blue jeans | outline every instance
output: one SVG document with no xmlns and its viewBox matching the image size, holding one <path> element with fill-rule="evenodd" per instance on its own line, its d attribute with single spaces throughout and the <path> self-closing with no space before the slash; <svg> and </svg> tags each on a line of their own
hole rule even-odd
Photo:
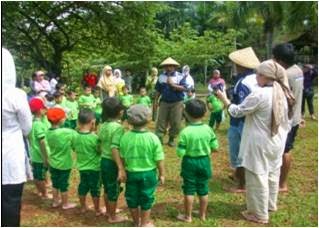
<svg viewBox="0 0 319 228">
<path fill-rule="evenodd" d="M 240 147 L 241 137 L 242 132 L 244 123 L 242 121 L 238 126 L 234 126 L 230 125 L 230 127 L 228 131 L 229 152 L 231 166 L 234 168 L 241 167 L 241 162 L 242 162 L 238 157 Z"/>
</svg>

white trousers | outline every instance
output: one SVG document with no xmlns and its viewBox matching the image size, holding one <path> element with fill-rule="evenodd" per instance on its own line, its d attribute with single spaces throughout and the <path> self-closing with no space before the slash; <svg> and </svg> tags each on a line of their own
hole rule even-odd
<svg viewBox="0 0 319 228">
<path fill-rule="evenodd" d="M 279 186 L 280 168 L 272 172 L 262 175 L 258 175 L 246 169 L 245 170 L 246 192 L 246 201 L 248 213 L 249 212 L 256 215 L 260 219 L 265 220 L 269 220 L 268 210 L 275 211 L 277 210 L 277 201 Z"/>
</svg>

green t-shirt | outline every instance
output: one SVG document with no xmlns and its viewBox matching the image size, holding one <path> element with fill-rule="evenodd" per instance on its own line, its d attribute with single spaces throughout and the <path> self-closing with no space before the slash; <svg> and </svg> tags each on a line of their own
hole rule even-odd
<svg viewBox="0 0 319 228">
<path fill-rule="evenodd" d="M 139 96 L 136 102 L 136 104 L 142 104 L 148 107 L 150 107 L 152 103 L 152 102 L 149 96 Z"/>
<path fill-rule="evenodd" d="M 212 106 L 212 112 L 217 112 L 222 110 L 223 106 L 222 102 L 214 95 L 213 94 L 207 97 L 207 103 L 210 103 Z"/>
<path fill-rule="evenodd" d="M 192 157 L 196 157 L 210 155 L 212 150 L 216 150 L 219 146 L 218 141 L 212 129 L 208 125 L 201 123 L 191 123 L 181 131 L 179 135 L 179 141 L 177 149 L 177 154 L 180 158 L 185 155 Z"/>
<path fill-rule="evenodd" d="M 195 98 L 191 97 L 185 96 L 184 99 L 184 104 L 185 104 L 189 101 Z"/>
<path fill-rule="evenodd" d="M 120 155 L 124 161 L 126 171 L 134 172 L 147 171 L 152 170 L 157 167 L 157 161 L 164 160 L 164 154 L 162 146 L 160 141 L 154 133 L 146 131 L 140 131 L 132 130 L 125 133 L 122 138 L 120 144 Z"/>
<path fill-rule="evenodd" d="M 51 124 L 47 118 L 47 117 L 48 116 L 44 115 L 41 120 L 45 125 L 47 128 L 47 129 L 51 128 Z"/>
<path fill-rule="evenodd" d="M 42 153 L 40 147 L 40 140 L 43 139 L 45 140 L 46 145 L 46 149 L 48 156 L 49 154 L 49 149 L 48 144 L 46 141 L 46 132 L 47 132 L 49 128 L 47 124 L 43 121 L 44 117 L 43 119 L 34 118 L 32 125 L 32 129 L 29 135 L 30 149 L 31 162 L 43 163 L 43 159 Z"/>
<path fill-rule="evenodd" d="M 98 136 L 95 134 L 90 132 L 86 133 L 78 132 L 72 143 L 73 143 L 73 148 L 77 156 L 77 168 L 80 170 L 90 170 L 99 171 L 100 169 L 100 156 L 98 152 Z"/>
<path fill-rule="evenodd" d="M 67 100 L 65 96 L 64 97 L 63 95 L 62 100 L 60 105 L 63 107 L 66 107 L 66 104 Z"/>
<path fill-rule="evenodd" d="M 76 131 L 66 128 L 54 128 L 56 129 L 50 128 L 47 132 L 46 136 L 48 144 L 50 148 L 49 161 L 50 166 L 57 169 L 66 170 L 71 169 L 73 165 L 73 162 L 71 154 L 72 150 L 72 142 L 74 138 L 75 136 L 76 138 Z"/>
<path fill-rule="evenodd" d="M 101 125 L 98 133 L 98 137 L 100 141 L 101 145 L 102 157 L 105 158 L 113 160 L 112 152 L 112 148 L 119 148 L 120 144 L 121 137 L 122 137 L 125 131 L 123 126 L 119 123 L 115 121 L 111 121 L 109 122 L 105 122 Z"/>
<path fill-rule="evenodd" d="M 76 120 L 78 118 L 79 108 L 78 103 L 76 101 L 72 101 L 68 100 L 65 103 L 65 107 L 69 110 L 67 118 L 69 119 L 67 120 Z"/>
<path fill-rule="evenodd" d="M 95 113 L 101 114 L 102 112 L 102 104 L 101 106 L 102 103 L 100 98 L 98 97 L 96 97 L 95 100 L 95 111 L 94 109 Z"/>
<path fill-rule="evenodd" d="M 78 103 L 80 108 L 84 108 L 95 109 L 95 97 L 91 94 L 89 95 L 81 95 L 79 98 Z"/>
<path fill-rule="evenodd" d="M 127 107 L 126 108 L 130 107 L 133 103 L 133 96 L 129 94 L 125 95 L 120 96 L 120 100 L 123 106 Z"/>
</svg>

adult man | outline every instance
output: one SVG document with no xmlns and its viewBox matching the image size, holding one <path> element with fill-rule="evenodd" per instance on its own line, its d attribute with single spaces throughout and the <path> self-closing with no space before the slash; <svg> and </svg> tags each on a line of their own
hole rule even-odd
<svg viewBox="0 0 319 228">
<path fill-rule="evenodd" d="M 121 78 L 125 81 L 125 85 L 128 86 L 129 90 L 129 92 L 132 92 L 132 87 L 133 75 L 132 77 L 131 72 L 128 68 L 125 72 L 125 75 Z"/>
<path fill-rule="evenodd" d="M 246 97 L 255 89 L 257 88 L 256 76 L 253 69 L 255 69 L 260 63 L 253 50 L 250 46 L 247 48 L 241 49 L 233 52 L 229 54 L 229 57 L 236 67 L 237 74 L 235 87 L 233 89 L 233 97 L 231 102 L 236 105 L 241 104 Z M 230 190 L 231 192 L 240 193 L 245 191 L 245 182 L 244 169 L 241 165 L 241 161 L 238 157 L 240 146 L 241 137 L 245 119 L 244 117 L 240 118 L 235 118 L 230 115 L 230 127 L 228 131 L 228 136 L 230 157 L 231 165 L 235 170 L 234 177 L 238 180 L 238 184 L 237 188 L 231 188 Z"/>
<path fill-rule="evenodd" d="M 302 102 L 302 114 L 304 117 L 305 113 L 305 107 L 306 101 L 308 105 L 308 109 L 312 120 L 316 120 L 314 113 L 313 99 L 314 95 L 313 84 L 313 80 L 318 77 L 318 71 L 313 65 L 309 64 L 305 64 L 303 69 L 304 79 L 303 97 Z"/>
<path fill-rule="evenodd" d="M 156 124 L 156 133 L 160 139 L 162 143 L 168 125 L 168 123 L 170 127 L 169 132 L 169 137 L 168 146 L 174 147 L 175 145 L 174 140 L 179 132 L 182 119 L 183 107 L 184 91 L 186 90 L 186 86 L 185 77 L 175 70 L 180 65 L 175 60 L 169 57 L 162 62 L 160 66 L 164 67 L 164 71 L 159 77 L 155 87 L 156 91 L 155 100 L 154 99 L 155 107 L 159 105 L 159 109 L 158 118 Z M 160 101 L 158 100 L 161 95 Z"/>
<path fill-rule="evenodd" d="M 295 54 L 293 45 L 289 43 L 286 43 L 277 45 L 273 48 L 273 59 L 286 69 L 289 85 L 291 88 L 293 95 L 295 99 L 295 103 L 292 109 L 291 129 L 287 137 L 286 144 L 283 156 L 283 163 L 281 169 L 280 181 L 279 186 L 279 191 L 284 192 L 288 192 L 287 180 L 288 174 L 291 164 L 291 155 L 289 152 L 293 149 L 293 145 L 296 137 L 299 126 L 303 124 L 302 116 L 301 111 L 302 100 L 303 90 L 303 73 L 301 69 L 294 63 Z"/>
</svg>

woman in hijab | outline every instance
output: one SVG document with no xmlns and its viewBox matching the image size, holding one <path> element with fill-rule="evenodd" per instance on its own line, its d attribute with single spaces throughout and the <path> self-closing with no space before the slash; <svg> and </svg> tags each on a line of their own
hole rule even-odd
<svg viewBox="0 0 319 228">
<path fill-rule="evenodd" d="M 2 48 L 2 113 L 2 183 L 1 187 L 2 197 L 1 224 L 3 226 L 10 226 L 14 227 L 20 225 L 20 218 L 21 200 L 24 182 L 27 180 L 27 168 L 26 162 L 27 158 L 23 136 L 27 136 L 32 127 L 32 117 L 28 102 L 26 93 L 22 89 L 15 88 L 16 80 L 16 75 L 14 61 L 10 52 L 6 49 Z"/>
<path fill-rule="evenodd" d="M 195 87 L 194 81 L 191 75 L 190 74 L 190 67 L 187 65 L 185 65 L 182 69 L 182 73 L 185 79 L 185 81 L 187 89 L 188 90 L 194 89 Z M 193 95 L 193 98 L 195 98 L 195 92 Z M 187 95 L 185 91 L 185 96 Z"/>
<path fill-rule="evenodd" d="M 111 66 L 107 65 L 103 68 L 103 69 L 102 73 L 97 85 L 102 91 L 101 96 L 102 94 L 102 100 L 107 97 L 111 97 L 115 96 L 116 90 L 115 83 L 115 79 L 112 73 L 112 69 Z"/>
<path fill-rule="evenodd" d="M 282 163 L 282 156 L 289 127 L 288 122 L 288 105 L 293 103 L 294 99 L 288 85 L 288 81 L 285 69 L 272 60 L 268 60 L 261 63 L 257 69 L 257 80 L 259 88 L 248 95 L 242 103 L 238 105 L 232 104 L 221 91 L 216 92 L 218 97 L 222 100 L 231 116 L 236 117 L 245 117 L 245 121 L 241 140 L 239 156 L 242 160 L 242 164 L 245 169 L 246 189 L 246 200 L 247 210 L 241 213 L 247 220 L 259 223 L 267 224 L 269 219 L 268 211 L 277 211 L 277 205 L 276 207 L 279 185 L 280 168 Z"/>
<path fill-rule="evenodd" d="M 152 101 L 152 102 L 154 105 L 154 101 L 156 93 L 155 86 L 157 82 L 158 78 L 158 71 L 156 67 L 153 67 L 151 70 L 151 74 L 147 77 L 146 82 L 146 88 Z M 152 110 L 152 121 L 155 121 L 157 116 L 157 108 L 153 105 Z"/>
<path fill-rule="evenodd" d="M 125 86 L 125 82 L 122 78 L 122 74 L 120 70 L 119 69 L 115 69 L 114 72 L 115 81 L 115 85 L 117 93 L 117 95 L 122 96 L 123 94 L 123 87 Z"/>
</svg>

